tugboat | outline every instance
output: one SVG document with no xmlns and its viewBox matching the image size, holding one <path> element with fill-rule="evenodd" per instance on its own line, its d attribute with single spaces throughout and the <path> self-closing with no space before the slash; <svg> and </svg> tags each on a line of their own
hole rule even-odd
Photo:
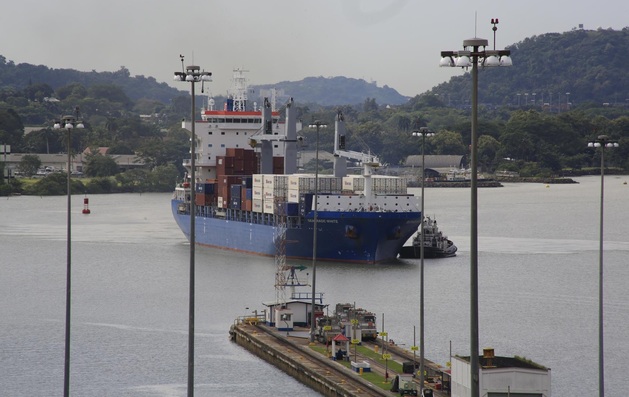
<svg viewBox="0 0 629 397">
<path fill-rule="evenodd" d="M 456 245 L 438 229 L 437 221 L 425 216 L 423 226 L 423 234 L 421 229 L 413 236 L 412 245 L 403 247 L 400 252 L 399 258 L 420 258 L 421 243 L 423 239 L 424 249 L 424 258 L 439 258 L 455 256 L 457 251 Z"/>
</svg>

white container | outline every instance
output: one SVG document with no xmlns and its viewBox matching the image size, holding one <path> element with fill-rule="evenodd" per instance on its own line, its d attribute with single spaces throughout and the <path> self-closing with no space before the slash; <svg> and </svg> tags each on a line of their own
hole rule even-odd
<svg viewBox="0 0 629 397">
<path fill-rule="evenodd" d="M 263 200 L 261 199 L 253 199 L 252 202 L 252 211 L 255 212 L 262 213 L 263 211 Z"/>
<path fill-rule="evenodd" d="M 263 203 L 263 212 L 267 214 L 273 214 L 274 212 L 274 201 L 272 200 L 264 200 Z"/>
</svg>

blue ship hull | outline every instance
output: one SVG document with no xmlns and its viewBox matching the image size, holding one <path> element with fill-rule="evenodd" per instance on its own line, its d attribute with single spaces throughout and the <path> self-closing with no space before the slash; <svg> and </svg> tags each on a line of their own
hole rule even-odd
<svg viewBox="0 0 629 397">
<path fill-rule="evenodd" d="M 317 219 L 317 260 L 326 261 L 364 263 L 376 263 L 394 260 L 404 244 L 417 230 L 420 220 L 420 212 L 357 212 L 319 211 Z M 197 215 L 195 219 L 195 239 L 197 244 L 221 249 L 266 256 L 275 256 L 277 252 L 275 241 L 278 229 L 273 222 L 273 215 L 255 213 L 238 210 L 228 210 L 220 217 L 214 217 L 211 207 L 197 207 Z M 313 214 L 309 213 L 305 216 L 293 219 L 286 229 L 285 251 L 287 259 L 312 259 L 313 251 Z M 171 204 L 174 218 L 186 237 L 190 240 L 190 221 L 189 214 L 180 212 L 179 206 L 184 202 L 173 199 Z"/>
</svg>

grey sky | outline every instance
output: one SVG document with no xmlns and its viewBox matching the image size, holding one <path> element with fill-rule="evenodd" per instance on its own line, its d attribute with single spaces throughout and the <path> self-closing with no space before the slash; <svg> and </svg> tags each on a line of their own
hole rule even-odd
<svg viewBox="0 0 629 397">
<path fill-rule="evenodd" d="M 601 0 L 594 2 L 559 0 L 487 0 L 469 1 L 439 0 L 430 2 L 417 0 L 242 0 L 238 1 L 196 0 L 21 0 L 4 4 L 0 13 L 0 54 L 17 63 L 41 64 L 54 68 L 70 68 L 85 71 L 116 71 L 123 65 L 134 75 L 150 76 L 185 90 L 189 87 L 172 82 L 173 72 L 180 69 L 179 53 L 186 56 L 185 64 L 193 63 L 215 74 L 210 89 L 214 94 L 223 94 L 229 86 L 234 66 L 247 69 L 251 84 L 264 84 L 313 76 L 343 76 L 363 79 L 392 87 L 404 95 L 412 96 L 425 91 L 461 72 L 438 67 L 439 51 L 460 49 L 464 39 L 478 36 L 493 41 L 490 18 L 498 18 L 497 49 L 521 41 L 528 37 L 549 32 L 564 32 L 583 24 L 586 29 L 608 28 L 619 29 L 629 25 L 629 2 L 625 0 Z"/>
</svg>

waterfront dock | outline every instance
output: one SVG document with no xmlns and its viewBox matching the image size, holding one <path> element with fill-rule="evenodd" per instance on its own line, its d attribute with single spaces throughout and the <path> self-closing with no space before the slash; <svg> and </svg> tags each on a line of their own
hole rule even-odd
<svg viewBox="0 0 629 397">
<path fill-rule="evenodd" d="M 245 317 L 237 320 L 230 329 L 230 336 L 233 341 L 259 357 L 281 369 L 299 381 L 326 396 L 393 396 L 401 393 L 390 391 L 397 375 L 413 376 L 403 372 L 402 368 L 408 370 L 409 360 L 411 365 L 411 374 L 413 366 L 419 368 L 419 356 L 413 364 L 413 353 L 392 344 L 383 345 L 379 342 L 363 342 L 360 347 L 352 346 L 343 357 L 336 358 L 331 351 L 332 346 L 316 342 L 310 344 L 309 329 L 296 328 L 290 332 L 280 331 L 266 325 L 258 317 Z M 424 387 L 433 390 L 433 395 L 439 397 L 449 395 L 441 388 L 449 386 L 449 376 L 443 367 L 425 360 L 426 380 Z M 413 378 L 418 388 L 419 376 Z"/>
</svg>

